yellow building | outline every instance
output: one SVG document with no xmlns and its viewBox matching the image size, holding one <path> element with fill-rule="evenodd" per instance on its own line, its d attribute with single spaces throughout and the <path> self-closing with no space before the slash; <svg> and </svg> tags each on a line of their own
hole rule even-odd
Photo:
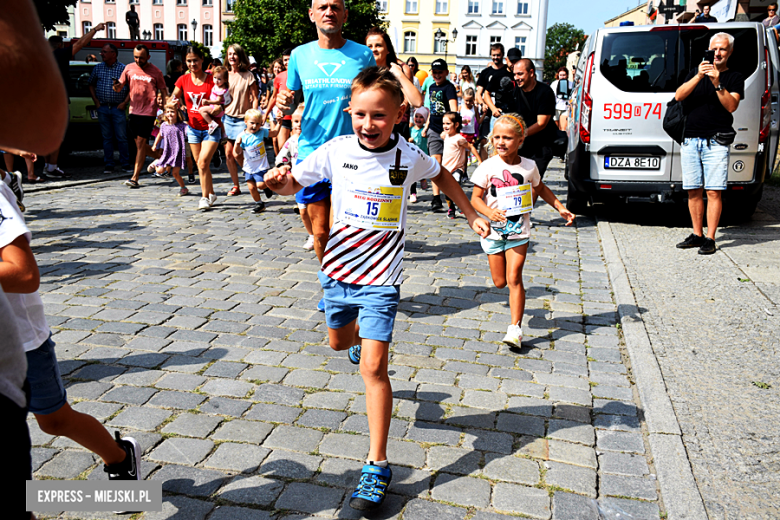
<svg viewBox="0 0 780 520">
<path fill-rule="evenodd" d="M 652 24 L 647 15 L 647 7 L 648 9 L 647 1 L 605 22 L 605 27 L 619 27 L 621 22 L 630 21 L 634 23 L 634 25 L 641 25 Z M 658 0 L 653 4 L 657 6 Z"/>
<path fill-rule="evenodd" d="M 417 59 L 421 70 L 428 70 L 433 60 L 440 58 L 446 59 L 451 71 L 455 71 L 456 51 L 452 31 L 457 25 L 459 0 L 381 0 L 377 2 L 382 18 L 389 22 L 388 33 L 400 59 L 405 60 L 412 55 Z M 439 38 L 435 36 L 440 29 Z"/>
</svg>

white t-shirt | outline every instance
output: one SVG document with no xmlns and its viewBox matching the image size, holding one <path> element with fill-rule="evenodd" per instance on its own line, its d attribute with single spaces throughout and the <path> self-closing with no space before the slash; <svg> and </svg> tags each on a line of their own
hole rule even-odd
<svg viewBox="0 0 780 520">
<path fill-rule="evenodd" d="M 476 105 L 472 105 L 472 108 L 467 108 L 463 103 L 460 109 L 460 113 L 462 120 L 463 126 L 462 124 L 461 133 L 466 134 L 476 134 L 476 128 L 475 124 L 478 117 L 478 110 Z"/>
<path fill-rule="evenodd" d="M 523 157 L 518 165 L 508 165 L 496 154 L 479 165 L 472 175 L 471 180 L 474 185 L 486 189 L 484 199 L 487 206 L 492 209 L 499 207 L 496 194 L 492 188 L 499 188 L 525 184 L 537 187 L 541 181 L 541 177 L 534 161 Z M 491 222 L 491 234 L 486 238 L 492 240 L 518 240 L 530 237 L 530 213 L 512 217 L 508 217 L 505 225 Z"/>
<path fill-rule="evenodd" d="M 19 333 L 25 352 L 32 351 L 40 347 L 49 336 L 50 331 L 45 318 L 43 303 L 38 291 L 28 294 L 10 293 L 6 292 L 6 296 L 13 309 Z M 24 236 L 29 243 L 31 239 L 31 234 L 17 205 L 15 195 L 5 182 L 0 182 L 0 249 L 7 246 L 19 237 Z"/>
<path fill-rule="evenodd" d="M 564 95 L 567 90 L 565 87 L 561 89 L 565 92 L 559 93 L 558 88 L 561 82 L 562 81 L 568 81 L 569 89 L 571 89 L 573 85 L 573 82 L 567 80 L 556 80 L 552 82 L 550 86 L 554 93 L 556 97 L 556 110 L 567 110 L 569 96 Z"/>
<path fill-rule="evenodd" d="M 334 218 L 322 264 L 322 272 L 335 280 L 358 285 L 397 285 L 401 283 L 403 254 L 405 238 L 407 200 L 410 186 L 415 182 L 436 177 L 441 172 L 441 166 L 417 147 L 394 134 L 387 146 L 379 150 L 365 149 L 354 134 L 334 138 L 321 146 L 295 167 L 291 175 L 305 187 L 328 178 L 332 183 L 332 207 Z"/>
</svg>

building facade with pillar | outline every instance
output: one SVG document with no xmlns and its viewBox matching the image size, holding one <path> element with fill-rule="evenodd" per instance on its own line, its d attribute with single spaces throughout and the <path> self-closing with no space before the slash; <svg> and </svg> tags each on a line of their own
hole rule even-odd
<svg viewBox="0 0 780 520">
<path fill-rule="evenodd" d="M 224 38 L 225 29 L 222 20 L 222 12 L 228 9 L 227 0 L 78 0 L 75 11 L 75 36 L 79 37 L 101 22 L 106 23 L 107 29 L 98 38 L 130 39 L 130 32 L 124 16 L 133 4 L 139 17 L 139 30 L 142 36 L 146 34 L 153 40 L 194 40 L 210 48 L 213 56 L 218 56 L 221 52 L 221 43 Z"/>
</svg>

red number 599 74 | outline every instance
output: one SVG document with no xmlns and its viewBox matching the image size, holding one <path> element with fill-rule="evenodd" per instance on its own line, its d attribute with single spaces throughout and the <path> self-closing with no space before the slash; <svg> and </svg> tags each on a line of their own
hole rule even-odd
<svg viewBox="0 0 780 520">
<path fill-rule="evenodd" d="M 634 105 L 630 103 L 604 103 L 604 119 L 631 119 L 632 117 L 648 119 L 650 115 L 656 116 L 660 121 L 662 108 L 661 103 L 651 104 L 653 103 L 644 103 L 641 105 Z"/>
</svg>

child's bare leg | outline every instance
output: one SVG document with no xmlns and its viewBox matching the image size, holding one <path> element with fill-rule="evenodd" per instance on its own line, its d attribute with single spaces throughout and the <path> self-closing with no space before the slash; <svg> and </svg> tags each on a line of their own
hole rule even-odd
<svg viewBox="0 0 780 520">
<path fill-rule="evenodd" d="M 35 414 L 35 418 L 43 431 L 50 435 L 67 437 L 100 456 L 107 465 L 119 463 L 125 460 L 126 454 L 125 450 L 119 446 L 105 427 L 94 417 L 73 410 L 67 402 L 61 408 L 53 413 L 45 415 Z"/>
<path fill-rule="evenodd" d="M 307 207 L 304 205 L 303 207 L 299 207 L 300 216 L 306 230 L 309 235 L 313 235 L 313 230 L 311 221 L 307 211 Z"/>
<path fill-rule="evenodd" d="M 207 124 L 211 124 L 213 120 L 211 116 L 211 111 L 210 107 L 206 106 L 207 107 L 202 107 L 198 109 L 199 114 L 203 117 Z"/>
<path fill-rule="evenodd" d="M 250 180 L 251 181 L 247 181 L 247 187 L 253 200 L 256 202 L 260 202 L 260 195 L 258 190 L 258 186 L 254 181 Z"/>
<path fill-rule="evenodd" d="M 507 278 L 510 294 L 509 299 L 511 316 L 513 325 L 518 324 L 522 321 L 525 305 L 525 292 L 523 282 L 523 268 L 527 252 L 528 244 L 525 244 L 505 251 L 507 265 L 506 270 Z"/>
<path fill-rule="evenodd" d="M 507 264 L 505 252 L 487 255 L 492 279 L 495 286 L 500 289 L 506 287 L 507 283 Z"/>
<path fill-rule="evenodd" d="M 336 351 L 341 351 L 346 350 L 353 346 L 361 343 L 361 339 L 359 335 L 359 327 L 357 324 L 357 320 L 354 320 L 343 327 L 336 329 L 328 328 L 329 339 L 329 343 L 332 349 Z"/>
<path fill-rule="evenodd" d="M 366 406 L 369 426 L 370 444 L 367 460 L 372 461 L 387 461 L 387 443 L 392 411 L 392 388 L 388 373 L 388 357 L 389 343 L 375 340 L 362 339 L 360 370 L 366 389 Z"/>
<path fill-rule="evenodd" d="M 171 170 L 172 175 L 180 187 L 183 188 L 185 187 L 185 184 L 180 174 L 180 168 L 178 167 L 173 167 Z"/>
</svg>

